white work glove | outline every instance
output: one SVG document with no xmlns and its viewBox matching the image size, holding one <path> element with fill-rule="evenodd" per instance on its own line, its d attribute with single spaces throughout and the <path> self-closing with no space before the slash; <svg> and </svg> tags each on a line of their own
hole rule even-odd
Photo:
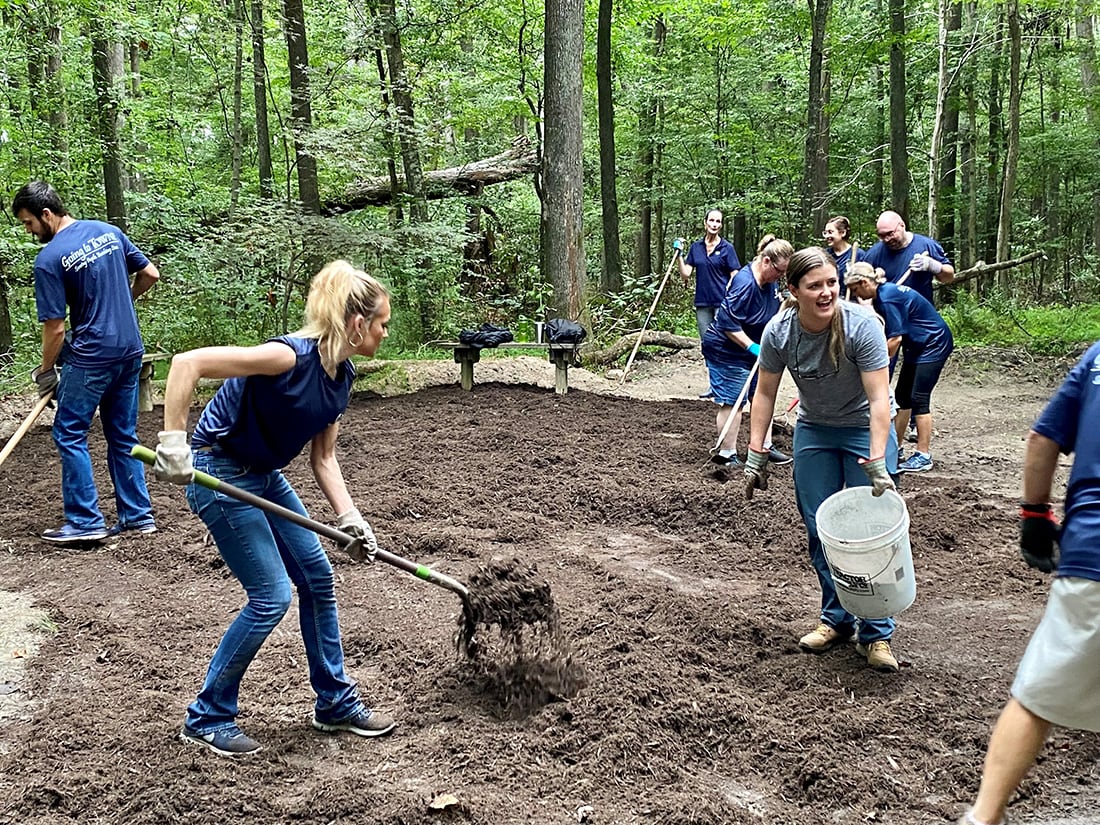
<svg viewBox="0 0 1100 825">
<path fill-rule="evenodd" d="M 911 261 L 908 268 L 915 272 L 926 271 L 933 275 L 938 275 L 944 266 L 941 262 L 933 258 L 926 252 L 921 252 L 914 256 Z"/>
<path fill-rule="evenodd" d="M 192 453 L 187 441 L 187 432 L 182 431 L 159 431 L 154 468 L 154 474 L 157 479 L 181 485 L 187 485 L 193 481 L 194 471 Z"/>
<path fill-rule="evenodd" d="M 886 467 L 885 456 L 875 459 L 859 459 L 859 463 L 871 482 L 873 489 L 871 494 L 875 497 L 879 497 L 887 490 L 896 490 L 896 486 L 889 474 Z"/>
<path fill-rule="evenodd" d="M 371 527 L 355 507 L 338 516 L 338 526 L 341 531 L 352 537 L 352 541 L 345 546 L 346 552 L 356 561 L 363 561 L 374 562 L 378 547 L 376 539 Z"/>
</svg>

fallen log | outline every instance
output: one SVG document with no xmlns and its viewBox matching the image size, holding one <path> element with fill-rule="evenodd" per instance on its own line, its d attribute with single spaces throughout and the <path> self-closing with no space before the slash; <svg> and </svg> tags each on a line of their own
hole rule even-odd
<svg viewBox="0 0 1100 825">
<path fill-rule="evenodd" d="M 1040 259 L 1046 260 L 1046 254 L 1041 250 L 1036 250 L 1016 259 L 995 262 L 990 264 L 980 261 L 968 268 L 957 273 L 952 281 L 943 284 L 936 282 L 935 286 L 954 286 L 984 275 L 1019 266 Z"/>
<path fill-rule="evenodd" d="M 591 345 L 582 345 L 579 353 L 582 366 L 603 366 L 613 363 L 631 350 L 637 337 L 635 333 L 621 338 L 610 346 L 598 349 Z M 648 330 L 642 335 L 641 345 L 661 346 L 673 349 L 687 349 L 699 346 L 699 339 L 676 335 L 667 332 Z"/>
<path fill-rule="evenodd" d="M 478 195 L 484 186 L 519 178 L 537 171 L 539 162 L 536 150 L 526 138 L 518 138 L 507 151 L 492 157 L 470 162 L 461 166 L 426 172 L 422 183 L 426 199 L 440 199 L 457 195 Z M 389 176 L 378 176 L 359 181 L 349 186 L 342 197 L 326 200 L 323 205 L 323 214 L 328 216 L 373 206 L 387 205 L 393 199 L 394 193 Z M 399 188 L 397 195 L 403 194 L 403 188 Z"/>
</svg>

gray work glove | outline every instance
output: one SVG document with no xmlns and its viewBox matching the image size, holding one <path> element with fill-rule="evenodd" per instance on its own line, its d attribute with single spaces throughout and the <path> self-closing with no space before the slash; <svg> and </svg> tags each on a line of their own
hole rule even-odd
<svg viewBox="0 0 1100 825">
<path fill-rule="evenodd" d="M 745 480 L 745 499 L 751 501 L 756 490 L 767 490 L 768 484 L 767 476 L 769 461 L 769 453 L 757 451 L 749 447 L 747 451 L 747 459 L 744 471 Z"/>
<path fill-rule="evenodd" d="M 60 369 L 57 365 L 47 368 L 37 367 L 31 373 L 31 378 L 37 384 L 39 398 L 42 398 L 56 391 L 60 378 Z"/>
<path fill-rule="evenodd" d="M 187 431 L 161 431 L 158 435 L 158 445 L 156 449 L 156 457 L 153 470 L 156 479 L 186 486 L 193 481 L 194 471 L 192 453 L 187 441 Z"/>
<path fill-rule="evenodd" d="M 860 460 L 860 465 L 872 483 L 872 496 L 878 497 L 888 490 L 896 490 L 896 486 L 889 474 L 886 467 L 885 456 L 876 459 Z"/>
<path fill-rule="evenodd" d="M 944 266 L 941 262 L 933 258 L 926 252 L 921 252 L 914 256 L 911 260 L 908 268 L 915 272 L 926 271 L 933 275 L 938 275 Z"/>
<path fill-rule="evenodd" d="M 357 561 L 363 561 L 374 562 L 378 547 L 376 539 L 371 527 L 355 507 L 338 516 L 338 526 L 341 531 L 353 538 L 344 548 L 351 558 Z"/>
</svg>

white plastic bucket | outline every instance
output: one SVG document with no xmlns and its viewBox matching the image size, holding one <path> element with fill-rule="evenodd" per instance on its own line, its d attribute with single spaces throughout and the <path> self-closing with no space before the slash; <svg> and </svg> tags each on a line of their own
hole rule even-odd
<svg viewBox="0 0 1100 825">
<path fill-rule="evenodd" d="M 843 489 L 826 499 L 819 507 L 816 517 L 817 527 L 839 600 L 844 608 L 857 617 L 875 619 L 895 616 L 911 606 L 915 599 L 916 587 L 908 529 L 910 522 L 904 499 L 897 493 L 889 490 L 879 497 L 874 497 L 870 485 Z"/>
</svg>

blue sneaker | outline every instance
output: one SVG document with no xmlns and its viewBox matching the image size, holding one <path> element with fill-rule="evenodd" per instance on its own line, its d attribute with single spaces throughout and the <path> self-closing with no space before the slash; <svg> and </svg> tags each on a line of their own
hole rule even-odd
<svg viewBox="0 0 1100 825">
<path fill-rule="evenodd" d="M 914 452 L 905 462 L 900 465 L 898 469 L 899 473 L 916 472 L 923 472 L 933 469 L 933 462 L 930 456 L 919 452 Z"/>
<path fill-rule="evenodd" d="M 157 527 L 155 521 L 148 521 L 135 524 L 128 524 L 124 525 L 119 522 L 107 530 L 107 537 L 114 537 L 119 535 L 124 532 L 134 532 L 143 535 L 149 535 L 157 532 Z"/>
<path fill-rule="evenodd" d="M 217 754 L 225 756 L 237 756 L 255 753 L 261 750 L 261 745 L 246 735 L 235 725 L 227 729 L 217 731 L 207 734 L 200 734 L 184 725 L 181 731 L 180 739 L 185 742 L 206 747 Z"/>
<path fill-rule="evenodd" d="M 41 535 L 42 540 L 58 544 L 78 544 L 96 542 L 103 540 L 108 536 L 108 531 L 105 527 L 93 528 L 77 528 L 66 522 L 61 527 L 44 531 Z"/>
<path fill-rule="evenodd" d="M 341 720 L 325 721 L 315 712 L 312 722 L 313 727 L 318 730 L 331 733 L 345 731 L 364 737 L 376 737 L 388 734 L 394 730 L 396 726 L 395 720 L 388 716 L 379 712 L 370 710 L 364 707 L 351 716 Z"/>
</svg>

